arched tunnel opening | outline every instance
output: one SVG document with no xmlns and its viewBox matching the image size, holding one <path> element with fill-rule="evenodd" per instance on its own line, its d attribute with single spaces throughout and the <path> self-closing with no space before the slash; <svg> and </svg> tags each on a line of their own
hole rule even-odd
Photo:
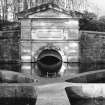
<svg viewBox="0 0 105 105">
<path fill-rule="evenodd" d="M 57 51 L 53 49 L 45 49 L 47 50 L 43 50 L 39 55 L 37 61 L 37 66 L 41 73 L 41 74 L 45 75 L 49 74 L 49 76 L 51 76 L 58 73 L 59 72 L 62 65 L 62 58 L 61 54 Z"/>
</svg>

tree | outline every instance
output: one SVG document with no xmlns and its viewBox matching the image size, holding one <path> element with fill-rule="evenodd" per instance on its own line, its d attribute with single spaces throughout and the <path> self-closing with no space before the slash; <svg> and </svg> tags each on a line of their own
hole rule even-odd
<svg viewBox="0 0 105 105">
<path fill-rule="evenodd" d="M 87 12 L 86 11 L 83 15 L 82 19 L 80 19 L 79 23 L 80 21 L 80 30 L 84 30 L 93 31 L 98 31 L 105 32 L 105 16 L 100 17 L 100 18 L 98 21 L 96 14 Z"/>
<path fill-rule="evenodd" d="M 23 3 L 23 10 L 24 10 L 28 9 L 28 5 L 27 0 L 24 0 Z"/>
<path fill-rule="evenodd" d="M 15 14 L 18 12 L 25 10 L 29 8 L 43 4 L 49 3 L 53 3 L 52 2 L 56 4 L 60 7 L 68 11 L 74 10 L 72 11 L 79 11 L 82 7 L 82 11 L 84 9 L 85 11 L 85 6 L 83 5 L 86 5 L 86 0 L 4 0 L 0 0 L 0 3 L 2 15 L 2 19 L 7 19 L 8 11 L 8 5 L 10 9 L 11 7 L 11 11 L 13 14 L 13 19 L 17 18 L 16 17 Z M 9 2 L 11 1 L 12 3 Z"/>
<path fill-rule="evenodd" d="M 96 14 L 91 12 L 85 11 L 83 14 L 83 18 L 87 19 L 88 20 L 96 20 L 97 19 L 97 15 Z"/>
<path fill-rule="evenodd" d="M 5 20 L 7 19 L 7 0 L 0 0 L 1 4 L 1 7 L 2 11 L 1 9 L 2 13 L 2 19 Z"/>
<path fill-rule="evenodd" d="M 8 10 L 7 4 L 7 0 L 4 0 L 4 5 L 3 9 L 4 15 L 4 20 L 7 20 L 8 11 L 7 8 Z"/>
<path fill-rule="evenodd" d="M 101 16 L 99 19 L 99 21 L 105 23 L 105 16 Z"/>
<path fill-rule="evenodd" d="M 97 18 L 96 14 L 88 12 L 89 11 L 85 11 L 83 15 L 82 16 L 82 17 L 79 22 L 80 24 L 79 23 L 80 27 L 80 30 L 95 30 L 96 28 L 96 26 L 92 25 L 97 21 L 95 21 Z"/>
</svg>

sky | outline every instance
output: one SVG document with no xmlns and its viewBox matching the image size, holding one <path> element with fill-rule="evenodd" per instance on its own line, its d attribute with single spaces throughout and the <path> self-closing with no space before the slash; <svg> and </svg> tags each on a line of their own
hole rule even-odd
<svg viewBox="0 0 105 105">
<path fill-rule="evenodd" d="M 105 0 L 88 0 L 89 4 L 91 4 L 91 9 L 92 7 L 93 9 L 94 10 L 95 10 L 98 16 L 99 15 L 100 16 L 105 15 Z M 92 6 L 92 4 L 94 6 L 93 8 Z M 97 9 L 94 9 L 95 8 L 97 7 Z"/>
</svg>

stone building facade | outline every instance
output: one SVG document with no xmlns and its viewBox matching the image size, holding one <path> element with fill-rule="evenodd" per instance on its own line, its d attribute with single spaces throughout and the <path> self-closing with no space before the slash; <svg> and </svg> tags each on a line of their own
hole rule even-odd
<svg viewBox="0 0 105 105">
<path fill-rule="evenodd" d="M 66 75 L 65 73 L 69 74 L 72 70 L 76 69 L 74 70 L 78 69 L 79 57 L 79 37 L 80 39 L 79 32 L 79 25 L 78 18 L 76 17 L 72 17 L 72 15 L 71 15 L 64 10 L 60 8 L 57 5 L 49 3 L 48 4 L 44 4 L 40 6 L 29 9 L 27 11 L 23 11 L 18 14 L 19 19 L 21 23 L 21 30 L 20 49 L 20 54 L 21 68 L 21 72 L 30 74 L 37 73 L 39 74 L 37 75 L 43 75 L 43 74 L 48 76 L 50 74 L 55 74 Z M 67 66 L 69 66 L 69 69 L 67 69 Z"/>
</svg>

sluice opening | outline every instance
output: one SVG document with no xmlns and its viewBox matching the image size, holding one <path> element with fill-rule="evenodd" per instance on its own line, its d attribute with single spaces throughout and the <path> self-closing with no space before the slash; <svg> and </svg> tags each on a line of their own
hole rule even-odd
<svg viewBox="0 0 105 105">
<path fill-rule="evenodd" d="M 62 57 L 58 51 L 51 49 L 45 49 L 47 50 L 43 50 L 38 57 L 37 64 L 38 69 L 40 70 L 41 74 L 46 75 L 53 75 L 59 72 L 60 69 L 62 65 Z"/>
</svg>

